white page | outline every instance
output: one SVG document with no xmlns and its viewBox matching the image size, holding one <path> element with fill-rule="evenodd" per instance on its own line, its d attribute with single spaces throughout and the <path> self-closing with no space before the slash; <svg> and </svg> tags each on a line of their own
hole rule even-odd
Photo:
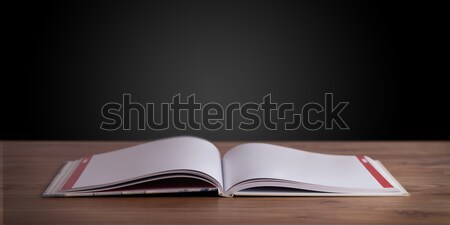
<svg viewBox="0 0 450 225">
<path fill-rule="evenodd" d="M 355 156 L 347 156 L 331 155 L 308 152 L 284 147 L 267 144 L 252 143 L 237 146 L 226 153 L 223 159 L 224 180 L 225 190 L 240 182 L 247 180 L 264 178 L 275 179 L 281 179 L 305 183 L 335 187 L 380 189 L 384 188 L 379 183 L 362 164 Z"/>
<path fill-rule="evenodd" d="M 177 170 L 196 170 L 208 174 L 217 180 L 223 187 L 222 180 L 222 174 L 220 154 L 217 148 L 211 143 L 203 139 L 192 137 L 174 137 L 151 142 L 123 149 L 105 153 L 93 155 L 91 159 L 81 175 L 72 188 L 107 184 L 126 180 L 164 171 Z"/>
</svg>

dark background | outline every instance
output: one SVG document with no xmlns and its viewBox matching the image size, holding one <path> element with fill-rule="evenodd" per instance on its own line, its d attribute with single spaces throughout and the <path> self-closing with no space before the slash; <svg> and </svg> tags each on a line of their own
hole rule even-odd
<svg viewBox="0 0 450 225">
<path fill-rule="evenodd" d="M 449 39 L 444 33 L 447 29 L 444 7 L 436 3 L 416 5 L 410 2 L 307 1 L 104 1 L 37 1 L 4 4 L 4 50 L 3 72 L 2 139 L 150 139 L 183 134 L 195 135 L 214 140 L 239 139 L 315 140 L 398 139 L 449 139 L 448 83 L 441 78 L 449 74 L 445 46 Z M 334 93 L 335 101 L 346 101 L 351 103 L 341 114 L 351 130 L 288 131 L 260 129 L 250 132 L 237 129 L 212 131 L 179 131 L 172 129 L 160 132 L 150 130 L 138 131 L 135 126 L 131 131 L 104 131 L 99 128 L 102 119 L 100 109 L 107 102 L 121 102 L 122 93 L 131 93 L 134 102 L 149 103 L 170 102 L 172 96 L 181 93 L 183 101 L 189 94 L 195 94 L 198 103 L 217 102 L 225 106 L 232 102 L 261 102 L 263 96 L 271 92 L 274 103 L 292 102 L 299 106 L 312 101 L 322 103 L 326 92 Z"/>
</svg>

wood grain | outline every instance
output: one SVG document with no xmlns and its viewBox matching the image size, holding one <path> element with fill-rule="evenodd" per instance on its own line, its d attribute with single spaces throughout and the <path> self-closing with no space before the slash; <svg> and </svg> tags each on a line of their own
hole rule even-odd
<svg viewBox="0 0 450 225">
<path fill-rule="evenodd" d="M 54 198 L 40 198 L 42 193 L 65 161 L 79 158 L 86 155 L 114 150 L 138 144 L 143 142 L 90 142 L 74 141 L 68 142 L 26 141 L 22 142 L 8 141 L 3 143 L 3 222 L 10 224 L 19 223 L 33 224 L 64 223 L 76 224 L 83 223 L 131 223 L 135 224 L 150 223 L 361 223 L 406 223 L 411 224 L 450 223 L 450 142 L 419 141 L 405 142 L 347 142 L 343 141 L 329 142 L 269 142 L 275 144 L 316 152 L 336 154 L 367 155 L 381 161 L 401 184 L 410 192 L 411 196 L 407 197 L 247 197 L 225 198 L 210 196 L 161 196 Z M 243 142 L 215 142 L 222 154 L 232 147 Z"/>
<path fill-rule="evenodd" d="M 0 219 L 0 224 L 3 224 L 3 189 L 3 148 L 4 144 L 1 140 L 0 143 L 0 177 L 1 175 L 0 184 Z"/>
</svg>

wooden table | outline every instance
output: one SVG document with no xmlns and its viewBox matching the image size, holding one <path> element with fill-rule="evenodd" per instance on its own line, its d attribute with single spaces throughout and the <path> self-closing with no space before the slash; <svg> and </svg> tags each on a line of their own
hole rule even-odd
<svg viewBox="0 0 450 225">
<path fill-rule="evenodd" d="M 450 142 L 421 141 L 403 142 L 347 142 L 343 141 L 333 142 L 324 141 L 320 142 L 301 141 L 295 142 L 270 142 L 276 144 L 310 151 L 336 154 L 367 155 L 380 160 L 397 179 L 410 193 L 410 197 L 247 197 L 225 198 L 210 196 L 173 196 L 97 197 L 65 198 L 41 198 L 42 193 L 65 161 L 79 158 L 86 155 L 113 150 L 138 144 L 143 142 L 109 142 L 71 141 L 67 142 L 29 141 L 6 141 L 1 144 L 3 163 L 3 222 L 8 223 L 38 223 L 42 224 L 55 223 L 63 224 L 96 223 L 126 223 L 130 224 L 157 223 L 370 223 L 406 223 L 411 224 L 450 223 Z M 222 154 L 233 146 L 243 142 L 215 142 Z"/>
</svg>

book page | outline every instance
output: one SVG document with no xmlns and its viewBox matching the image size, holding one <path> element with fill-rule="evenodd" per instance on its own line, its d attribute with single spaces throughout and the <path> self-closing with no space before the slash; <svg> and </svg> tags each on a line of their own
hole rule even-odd
<svg viewBox="0 0 450 225">
<path fill-rule="evenodd" d="M 251 143 L 236 146 L 225 154 L 222 161 L 223 165 L 225 190 L 241 182 L 256 179 L 277 179 L 331 187 L 356 188 L 383 189 L 381 185 L 363 165 L 356 156 L 350 156 L 332 155 L 308 152 L 285 147 L 267 144 Z"/>
<path fill-rule="evenodd" d="M 87 164 L 79 177 L 71 188 L 77 188 L 89 186 L 94 186 L 110 184 L 144 177 L 154 174 L 169 171 L 179 170 L 186 171 L 196 171 L 207 174 L 215 179 L 223 188 L 222 181 L 222 173 L 220 153 L 216 147 L 211 143 L 203 139 L 192 137 L 174 137 L 151 142 L 119 150 L 94 155 L 86 162 Z"/>
</svg>

